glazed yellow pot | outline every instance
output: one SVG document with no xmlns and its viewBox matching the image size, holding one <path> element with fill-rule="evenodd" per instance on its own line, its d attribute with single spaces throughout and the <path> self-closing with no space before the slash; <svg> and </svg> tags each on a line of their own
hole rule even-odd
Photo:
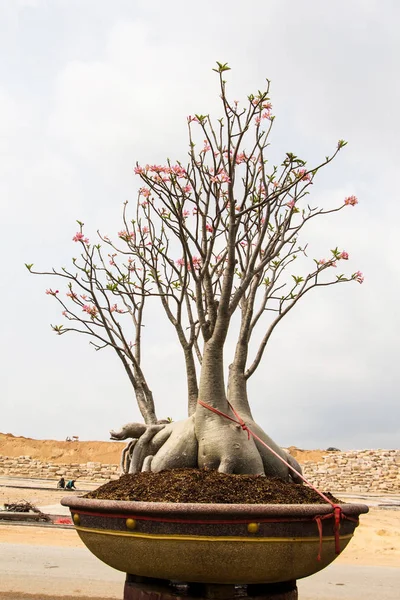
<svg viewBox="0 0 400 600">
<path fill-rule="evenodd" d="M 77 532 L 90 551 L 109 566 L 129 574 L 160 579 L 223 584 L 250 584 L 284 582 L 309 576 L 330 564 L 336 557 L 334 520 L 331 506 L 326 504 L 288 505 L 183 504 L 96 500 L 67 496 L 60 503 L 69 507 Z M 336 542 L 342 551 L 352 538 L 360 514 L 368 512 L 368 507 L 360 504 L 341 504 L 342 516 Z"/>
</svg>

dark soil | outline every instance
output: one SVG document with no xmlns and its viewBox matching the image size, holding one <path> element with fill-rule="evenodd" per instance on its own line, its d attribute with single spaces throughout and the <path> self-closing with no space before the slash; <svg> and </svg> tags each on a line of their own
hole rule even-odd
<svg viewBox="0 0 400 600">
<path fill-rule="evenodd" d="M 114 480 L 86 494 L 84 498 L 133 501 L 185 503 L 266 504 L 311 504 L 324 503 L 323 499 L 313 490 L 305 485 L 286 482 L 278 478 L 270 478 L 261 476 L 224 474 L 211 470 L 189 469 L 176 469 L 157 473 L 145 472 L 123 476 L 118 480 Z M 328 492 L 326 494 L 333 502 L 340 502 Z"/>
</svg>

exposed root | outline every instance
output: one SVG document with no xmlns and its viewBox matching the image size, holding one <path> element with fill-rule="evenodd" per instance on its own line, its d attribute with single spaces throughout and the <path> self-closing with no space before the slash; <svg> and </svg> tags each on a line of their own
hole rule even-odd
<svg viewBox="0 0 400 600">
<path fill-rule="evenodd" d="M 133 451 L 129 469 L 129 473 L 135 473 L 141 471 L 144 462 L 147 456 L 154 455 L 154 451 L 157 451 L 159 446 L 156 443 L 156 448 L 152 443 L 153 439 L 158 432 L 163 432 L 162 441 L 159 443 L 163 443 L 170 435 L 166 425 L 162 424 L 163 425 L 149 425 L 146 430 L 137 441 Z"/>
<path fill-rule="evenodd" d="M 122 452 L 120 464 L 120 472 L 123 474 L 128 473 L 134 447 L 135 447 L 137 440 L 138 439 L 134 439 L 129 441 Z"/>
<path fill-rule="evenodd" d="M 195 414 L 183 421 L 150 425 L 131 423 L 124 426 L 117 432 L 111 432 L 113 439 L 125 439 L 130 434 L 139 436 L 129 441 L 122 453 L 120 466 L 123 473 L 136 473 L 142 471 L 156 472 L 168 469 L 185 468 L 207 468 L 230 474 L 255 474 L 279 477 L 284 480 L 291 480 L 297 483 L 302 483 L 302 479 L 259 441 L 247 436 L 240 426 L 224 419 L 220 416 L 207 413 L 199 414 L 199 409 Z M 301 467 L 295 459 L 276 444 L 250 417 L 246 417 L 246 423 L 253 432 L 296 470 L 301 475 Z"/>
<path fill-rule="evenodd" d="M 151 455 L 147 455 L 143 462 L 142 471 L 143 472 L 149 472 L 151 471 L 151 467 L 152 461 L 154 457 Z"/>
<path fill-rule="evenodd" d="M 173 469 L 186 467 L 197 468 L 198 445 L 194 427 L 194 415 L 185 420 L 175 422 L 170 425 L 170 434 L 167 440 L 160 446 L 151 463 L 151 471 L 156 472 L 166 469 Z"/>
</svg>

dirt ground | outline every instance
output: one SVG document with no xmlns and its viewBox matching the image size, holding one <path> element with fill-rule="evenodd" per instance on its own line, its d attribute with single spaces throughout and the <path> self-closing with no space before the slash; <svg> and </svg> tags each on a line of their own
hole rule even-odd
<svg viewBox="0 0 400 600">
<path fill-rule="evenodd" d="M 10 457 L 29 456 L 33 459 L 45 462 L 53 462 L 57 464 L 74 463 L 84 464 L 91 461 L 106 464 L 119 464 L 122 450 L 126 442 L 116 442 L 86 441 L 70 442 L 55 440 L 40 440 L 18 436 L 8 433 L 0 433 L 0 455 Z M 290 447 L 290 453 L 301 463 L 308 461 L 320 461 L 327 452 L 322 450 L 306 450 Z"/>
</svg>

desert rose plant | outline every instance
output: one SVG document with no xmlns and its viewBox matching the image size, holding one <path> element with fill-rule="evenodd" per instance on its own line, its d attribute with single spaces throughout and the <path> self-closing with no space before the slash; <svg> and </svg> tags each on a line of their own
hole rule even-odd
<svg viewBox="0 0 400 600">
<path fill-rule="evenodd" d="M 249 96 L 244 106 L 228 99 L 224 77 L 230 67 L 217 62 L 223 116 L 214 123 L 208 115 L 197 114 L 188 118 L 189 151 L 187 163 L 167 161 L 164 165 L 136 165 L 135 172 L 142 180 L 135 207 L 124 206 L 122 230 L 112 239 L 99 233 L 95 244 L 86 237 L 82 222 L 73 239 L 80 247 L 80 257 L 72 259 L 72 267 L 40 273 L 26 265 L 30 272 L 55 276 L 67 284 L 66 295 L 57 289 L 46 290 L 62 305 L 65 324 L 51 326 L 60 335 L 72 331 L 88 335 L 96 350 L 111 346 L 122 362 L 135 392 L 144 423 L 130 423 L 111 433 L 113 439 L 131 439 L 123 454 L 122 469 L 132 473 L 142 470 L 157 471 L 182 467 L 206 467 L 228 473 L 267 474 L 300 481 L 295 471 L 301 472 L 297 462 L 269 438 L 253 419 L 247 392 L 247 383 L 262 361 L 267 344 L 278 323 L 311 290 L 352 281 L 363 283 L 362 272 L 345 273 L 340 270 L 350 257 L 344 249 L 331 249 L 325 258 L 308 258 L 304 236 L 310 221 L 358 204 L 356 196 L 345 197 L 334 207 L 313 207 L 308 199 L 310 189 L 321 168 L 329 164 L 347 143 L 340 139 L 331 155 L 312 168 L 292 153 L 287 153 L 279 166 L 271 166 L 268 160 L 269 137 L 274 121 L 268 83 L 265 90 Z M 153 396 L 142 366 L 142 328 L 149 298 L 159 301 L 165 316 L 172 325 L 183 353 L 186 369 L 188 417 L 178 422 L 158 421 Z M 224 351 L 228 334 L 236 340 L 228 369 L 224 364 Z M 257 437 L 249 437 L 238 422 L 237 414 Z M 295 470 L 290 469 L 279 457 L 284 458 Z"/>
</svg>

